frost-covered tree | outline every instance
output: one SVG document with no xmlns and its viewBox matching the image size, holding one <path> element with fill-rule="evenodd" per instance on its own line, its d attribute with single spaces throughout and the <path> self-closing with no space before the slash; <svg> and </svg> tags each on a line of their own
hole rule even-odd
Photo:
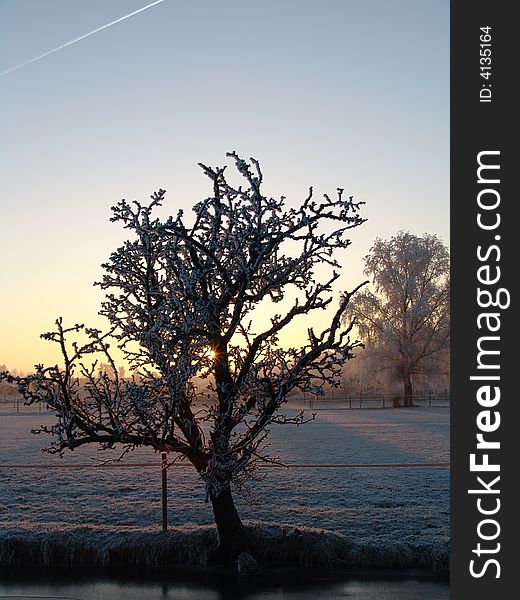
<svg viewBox="0 0 520 600">
<path fill-rule="evenodd" d="M 374 370 L 388 371 L 392 378 L 401 382 L 404 389 L 404 406 L 413 405 L 413 377 L 418 374 L 433 373 L 445 362 L 445 355 L 449 350 L 450 326 L 449 293 L 450 289 L 449 268 L 449 252 L 437 236 L 426 234 L 421 237 L 402 231 L 388 240 L 376 239 L 365 260 L 365 274 L 371 278 L 374 290 L 365 289 L 354 297 L 344 317 L 346 322 L 354 316 L 357 320 L 359 333 L 366 346 L 366 357 Z"/>
<path fill-rule="evenodd" d="M 339 188 L 336 196 L 315 200 L 312 189 L 298 208 L 287 208 L 284 200 L 262 195 L 263 176 L 258 162 L 252 158 L 250 165 L 233 152 L 229 154 L 244 185 L 235 188 L 226 179 L 225 168 L 212 168 L 199 164 L 212 183 L 212 195 L 195 205 L 188 221 L 181 212 L 163 220 L 154 215 L 166 196 L 163 189 L 153 194 L 148 205 L 122 200 L 113 209 L 112 219 L 127 229 L 131 237 L 109 257 L 100 286 L 107 293 L 100 312 L 112 325 L 107 333 L 80 325 L 65 327 L 59 318 L 56 330 L 42 336 L 61 345 L 63 366 L 37 366 L 34 375 L 15 379 L 27 402 L 43 401 L 55 410 L 58 420 L 52 427 L 40 429 L 55 436 L 49 451 L 59 453 L 93 443 L 108 448 L 120 445 L 124 451 L 142 445 L 190 461 L 205 483 L 207 500 L 211 501 L 220 541 L 213 560 L 230 561 L 249 549 L 248 538 L 234 504 L 231 486 L 253 476 L 259 461 L 274 459 L 266 454 L 266 437 L 272 424 L 303 423 L 306 416 L 289 417 L 279 411 L 290 393 L 296 390 L 319 395 L 323 385 L 339 380 L 342 366 L 359 342 L 349 339 L 353 324 L 342 319 L 353 292 L 345 292 L 331 316 L 330 326 L 318 332 L 309 326 L 307 341 L 298 347 L 282 348 L 278 334 L 297 317 L 307 315 L 307 322 L 332 302 L 332 286 L 339 276 L 335 251 L 349 247 L 347 231 L 362 224 L 358 205 Z M 135 376 L 122 378 L 109 344 L 120 347 Z M 275 305 L 280 311 L 269 319 L 258 319 L 258 314 Z M 95 353 L 101 353 L 102 369 L 90 364 Z M 88 335 L 88 342 L 73 341 L 77 332 Z M 316 273 L 316 266 L 329 271 L 320 281 Z M 196 384 L 206 378 L 206 387 Z"/>
</svg>

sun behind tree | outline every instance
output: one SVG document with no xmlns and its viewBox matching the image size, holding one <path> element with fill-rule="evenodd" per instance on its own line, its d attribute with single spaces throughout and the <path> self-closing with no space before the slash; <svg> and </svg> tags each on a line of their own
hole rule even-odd
<svg viewBox="0 0 520 600">
<path fill-rule="evenodd" d="M 253 474 L 259 461 L 270 459 L 264 452 L 270 424 L 303 423 L 303 414 L 290 418 L 278 412 L 293 390 L 320 395 L 323 386 L 338 380 L 344 363 L 359 343 L 349 338 L 353 324 L 342 320 L 353 292 L 344 292 L 328 328 L 321 332 L 308 328 L 308 341 L 300 347 L 280 348 L 278 334 L 296 318 L 326 308 L 332 301 L 332 286 L 340 274 L 334 251 L 348 247 L 347 231 L 362 224 L 358 204 L 338 189 L 336 198 L 314 199 L 313 189 L 298 208 L 286 208 L 283 197 L 276 199 L 261 195 L 263 176 L 256 159 L 250 165 L 233 152 L 229 154 L 244 182 L 244 187 L 231 187 L 222 169 L 199 165 L 212 182 L 212 195 L 194 206 L 192 224 L 186 224 L 182 211 L 164 221 L 154 216 L 154 209 L 163 203 L 165 190 L 154 193 L 148 206 L 123 200 L 114 207 L 112 221 L 118 222 L 133 235 L 109 257 L 100 286 L 107 292 L 100 312 L 112 325 L 108 334 L 78 325 L 66 328 L 58 318 L 57 330 L 42 337 L 60 344 L 63 354 L 63 368 L 38 366 L 35 374 L 22 378 L 3 377 L 16 382 L 28 402 L 43 401 L 55 410 L 58 422 L 48 431 L 56 436 L 49 450 L 58 453 L 94 442 L 106 447 L 149 446 L 160 452 L 174 453 L 190 461 L 205 482 L 206 497 L 211 501 L 220 542 L 211 559 L 228 564 L 250 549 L 247 533 L 235 508 L 231 487 Z M 266 298 L 281 307 L 264 328 L 254 321 L 254 309 Z M 108 346 L 115 341 L 137 376 L 121 378 Z M 87 367 L 85 359 L 95 353 L 103 353 L 103 369 Z M 315 280 L 315 266 L 329 264 L 331 273 L 322 281 Z M 84 329 L 90 342 L 80 345 L 67 338 Z M 202 392 L 194 383 L 201 373 L 209 380 L 208 390 Z M 83 390 L 79 389 L 78 376 L 87 379 Z M 288 291 L 298 291 L 293 301 Z"/>
</svg>

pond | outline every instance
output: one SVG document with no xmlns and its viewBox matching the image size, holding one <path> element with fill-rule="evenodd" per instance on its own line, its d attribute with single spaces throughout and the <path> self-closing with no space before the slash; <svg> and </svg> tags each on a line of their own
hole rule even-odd
<svg viewBox="0 0 520 600">
<path fill-rule="evenodd" d="M 61 570 L 23 570 L 0 572 L 0 599 L 90 600 L 198 600 L 314 600 L 318 597 L 322 600 L 348 599 L 363 600 L 449 600 L 449 586 L 446 579 L 406 574 L 396 577 L 395 572 L 358 574 L 333 578 L 328 574 L 315 573 L 304 577 L 300 574 L 287 572 L 260 578 L 169 572 L 165 571 L 137 577 L 125 574 L 109 575 L 94 571 L 76 572 Z"/>
</svg>

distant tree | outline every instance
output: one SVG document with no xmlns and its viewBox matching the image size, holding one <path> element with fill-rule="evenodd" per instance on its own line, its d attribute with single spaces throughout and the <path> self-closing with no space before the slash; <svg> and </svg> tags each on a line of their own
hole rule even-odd
<svg viewBox="0 0 520 600">
<path fill-rule="evenodd" d="M 367 289 L 357 294 L 349 306 L 345 319 L 356 317 L 360 336 L 366 345 L 365 355 L 374 371 L 388 371 L 393 379 L 402 382 L 404 393 L 404 406 L 413 406 L 413 380 L 416 375 L 435 372 L 445 368 L 446 354 L 449 350 L 450 324 L 449 293 L 450 289 L 449 268 L 449 252 L 437 236 L 426 234 L 420 237 L 402 231 L 387 241 L 377 238 L 365 259 L 365 274 L 372 279 L 373 290 Z"/>
<path fill-rule="evenodd" d="M 11 384 L 6 381 L 0 380 L 0 395 L 5 399 L 8 397 L 12 397 L 17 395 L 16 388 Z M 0 364 L 0 373 L 7 370 L 7 366 L 4 364 Z"/>
<path fill-rule="evenodd" d="M 297 317 L 325 309 L 332 301 L 332 286 L 339 276 L 335 250 L 348 248 L 347 231 L 362 224 L 358 205 L 339 188 L 336 199 L 314 200 L 313 189 L 298 208 L 286 208 L 283 196 L 278 200 L 261 194 L 263 175 L 256 159 L 249 165 L 235 153 L 230 154 L 245 186 L 231 187 L 222 169 L 199 164 L 212 183 L 212 195 L 194 206 L 192 219 L 188 222 L 181 211 L 163 221 L 154 215 L 154 209 L 163 203 L 165 190 L 154 193 L 148 206 L 123 200 L 114 207 L 112 221 L 118 222 L 133 235 L 103 265 L 105 273 L 99 285 L 108 292 L 99 313 L 108 318 L 112 329 L 107 333 L 77 325 L 66 328 L 58 318 L 56 330 L 42 336 L 61 345 L 63 367 L 38 365 L 34 375 L 14 379 L 28 402 L 44 401 L 57 412 L 57 424 L 40 429 L 56 436 L 48 451 L 58 453 L 95 442 L 106 448 L 121 444 L 125 450 L 145 445 L 189 460 L 205 482 L 207 499 L 211 501 L 220 543 L 212 558 L 215 562 L 228 562 L 249 549 L 248 538 L 234 504 L 231 487 L 254 475 L 258 462 L 273 459 L 265 454 L 266 437 L 272 424 L 304 423 L 303 412 L 293 418 L 278 412 L 293 390 L 320 395 L 323 385 L 339 379 L 342 366 L 358 343 L 349 337 L 353 324 L 342 320 L 353 292 L 344 292 L 327 328 L 317 333 L 309 326 L 307 342 L 300 347 L 281 348 L 278 334 Z M 111 354 L 110 343 L 116 342 L 133 370 L 135 377 L 122 379 Z M 256 315 L 265 312 L 265 301 L 279 305 L 279 311 L 262 328 Z M 105 367 L 86 366 L 85 358 L 94 353 L 101 353 Z M 83 330 L 89 339 L 82 344 L 67 339 Z M 330 273 L 320 281 L 314 268 L 329 265 Z M 205 391 L 195 384 L 202 377 L 209 381 Z M 80 394 L 78 374 L 86 383 Z"/>
</svg>

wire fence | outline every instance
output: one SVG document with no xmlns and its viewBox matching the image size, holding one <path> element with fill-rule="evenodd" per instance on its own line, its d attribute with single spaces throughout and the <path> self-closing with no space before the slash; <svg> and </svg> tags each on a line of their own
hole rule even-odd
<svg viewBox="0 0 520 600">
<path fill-rule="evenodd" d="M 69 464 L 54 464 L 50 463 L 34 464 L 24 464 L 8 463 L 0 464 L 0 470 L 33 469 L 33 470 L 48 469 L 89 469 L 112 468 L 146 468 L 167 469 L 186 468 L 191 469 L 195 467 L 189 463 L 183 462 L 168 463 L 164 468 L 161 462 L 129 463 L 116 463 L 96 464 L 81 463 Z M 450 462 L 420 462 L 418 463 L 308 463 L 290 463 L 286 464 L 278 463 L 271 463 L 258 465 L 259 468 L 269 469 L 273 468 L 288 469 L 323 469 L 374 468 L 450 468 Z"/>
<path fill-rule="evenodd" d="M 320 404 L 324 403 L 337 405 L 339 407 L 351 409 L 374 409 L 401 408 L 405 407 L 405 400 L 403 394 L 385 394 L 371 391 L 348 394 L 336 389 L 333 393 L 327 394 L 324 400 L 316 400 L 308 396 L 304 396 L 304 400 L 312 408 L 319 408 Z M 410 408 L 416 407 L 443 408 L 450 408 L 450 395 L 448 389 L 445 389 L 440 392 L 431 390 L 424 391 L 417 393 L 412 396 Z"/>
<path fill-rule="evenodd" d="M 353 409 L 378 409 L 403 408 L 405 404 L 403 396 L 398 394 L 390 395 L 380 394 L 371 392 L 354 394 L 344 394 L 339 390 L 329 394 L 322 399 L 317 400 L 307 395 L 300 397 L 294 396 L 290 400 L 295 402 L 302 401 L 312 409 L 318 409 L 322 406 L 328 406 L 332 403 L 335 407 Z M 450 392 L 446 389 L 441 392 L 427 391 L 413 395 L 411 407 L 450 408 Z M 43 412 L 49 410 L 48 406 L 42 402 L 31 405 L 26 405 L 20 396 L 0 396 L 0 406 L 8 407 L 19 413 L 33 411 Z"/>
<path fill-rule="evenodd" d="M 162 531 L 168 531 L 168 469 L 194 469 L 190 462 L 168 462 L 167 453 L 161 453 L 161 462 L 136 462 L 132 463 L 110 462 L 94 464 L 86 463 L 64 464 L 43 463 L 39 464 L 0 463 L 0 471 L 31 470 L 35 471 L 48 470 L 83 470 L 106 469 L 132 469 L 136 468 L 155 469 L 160 473 L 161 485 L 161 497 Z M 258 466 L 263 469 L 310 469 L 314 470 L 329 469 L 450 469 L 450 462 L 421 462 L 417 463 L 289 463 L 285 464 L 279 463 L 266 463 Z"/>
</svg>

